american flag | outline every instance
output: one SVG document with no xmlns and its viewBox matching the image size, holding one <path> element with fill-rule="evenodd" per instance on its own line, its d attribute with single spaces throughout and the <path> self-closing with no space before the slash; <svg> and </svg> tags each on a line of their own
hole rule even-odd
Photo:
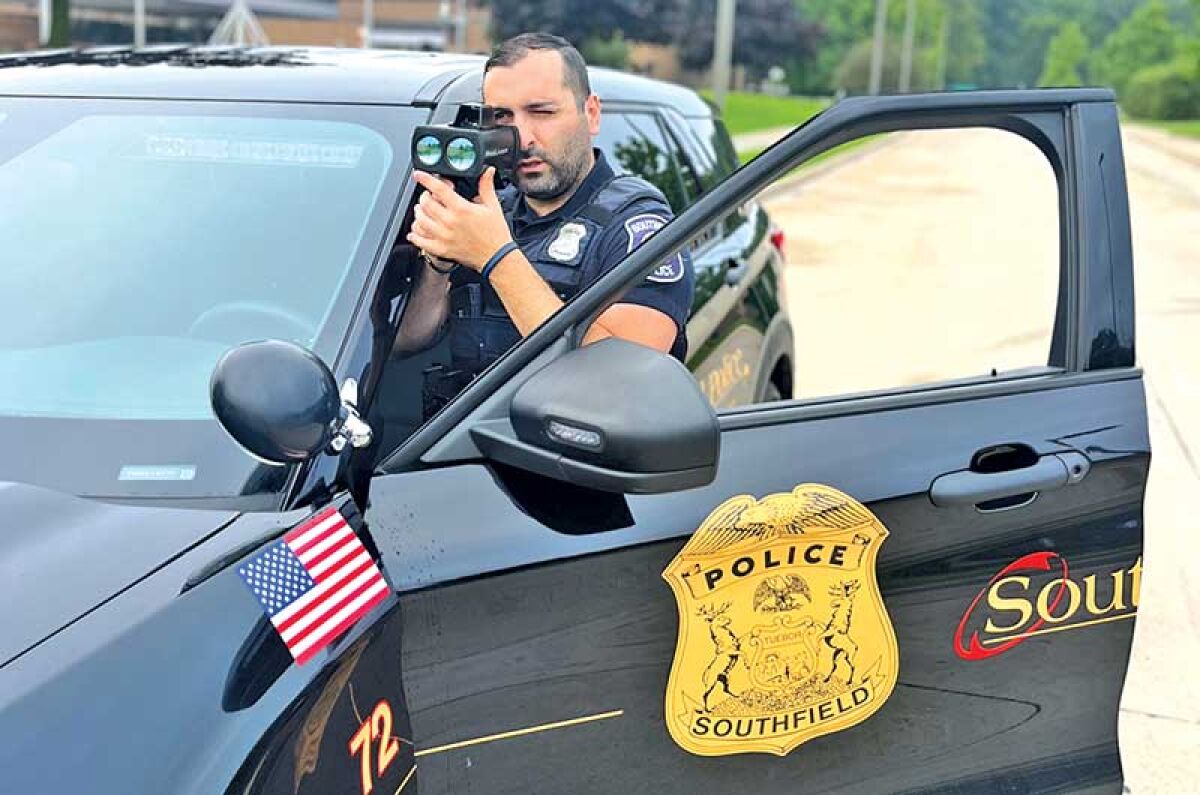
<svg viewBox="0 0 1200 795">
<path fill-rule="evenodd" d="M 368 552 L 338 509 L 330 506 L 299 525 L 239 567 L 239 574 L 257 597 L 297 663 L 304 664 L 376 605 L 387 598 L 390 589 Z"/>
</svg>

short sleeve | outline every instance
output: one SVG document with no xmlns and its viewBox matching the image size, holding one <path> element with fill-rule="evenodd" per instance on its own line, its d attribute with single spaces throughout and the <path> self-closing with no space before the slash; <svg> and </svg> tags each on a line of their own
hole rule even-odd
<svg viewBox="0 0 1200 795">
<path fill-rule="evenodd" d="M 585 280 L 590 282 L 617 265 L 673 219 L 673 214 L 668 206 L 660 202 L 647 200 L 636 202 L 612 221 L 597 244 L 599 251 L 589 264 L 592 270 Z M 684 333 L 694 294 L 694 272 L 689 252 L 683 250 L 661 263 L 639 284 L 633 287 L 622 297 L 621 302 L 641 305 L 656 309 L 671 317 L 675 321 L 680 337 Z"/>
</svg>

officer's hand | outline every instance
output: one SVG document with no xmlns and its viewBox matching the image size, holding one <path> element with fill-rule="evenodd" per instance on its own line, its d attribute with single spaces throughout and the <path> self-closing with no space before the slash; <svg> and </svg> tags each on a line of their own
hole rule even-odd
<svg viewBox="0 0 1200 795">
<path fill-rule="evenodd" d="M 414 171 L 414 179 L 427 190 L 421 197 L 415 209 L 415 218 L 407 240 L 432 255 L 447 260 L 453 260 L 478 272 L 497 250 L 512 239 L 495 191 L 493 177 L 495 168 L 489 167 L 480 178 L 478 197 L 473 201 L 468 201 L 455 192 L 452 183 L 422 171 Z"/>
</svg>

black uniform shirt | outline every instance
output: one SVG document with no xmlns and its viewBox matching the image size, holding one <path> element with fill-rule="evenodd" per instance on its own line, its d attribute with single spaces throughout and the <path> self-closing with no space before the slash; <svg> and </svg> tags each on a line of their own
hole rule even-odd
<svg viewBox="0 0 1200 795">
<path fill-rule="evenodd" d="M 601 151 L 594 150 L 596 161 L 592 170 L 569 200 L 560 208 L 544 216 L 537 215 L 526 203 L 523 194 L 517 197 L 511 220 L 511 230 L 516 241 L 527 258 L 565 301 L 575 295 L 557 285 L 554 273 L 576 242 L 571 239 L 571 220 L 590 204 L 597 194 L 616 175 Z M 650 197 L 637 199 L 614 215 L 611 220 L 584 249 L 583 260 L 577 263 L 577 292 L 617 265 L 629 254 L 673 218 L 672 209 L 663 201 Z M 686 354 L 685 328 L 694 293 L 694 275 L 690 256 L 683 252 L 665 261 L 643 281 L 626 292 L 620 301 L 657 309 L 671 318 L 676 324 L 676 338 L 669 352 L 682 362 Z"/>
</svg>

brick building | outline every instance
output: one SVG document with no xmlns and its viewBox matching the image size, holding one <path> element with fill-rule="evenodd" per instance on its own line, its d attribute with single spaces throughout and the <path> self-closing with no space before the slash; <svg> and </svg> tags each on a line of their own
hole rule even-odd
<svg viewBox="0 0 1200 795">
<path fill-rule="evenodd" d="M 371 45 L 376 47 L 449 51 L 486 52 L 490 47 L 490 9 L 477 0 L 374 0 Z M 271 44 L 357 47 L 364 45 L 363 0 L 250 0 L 250 5 Z M 203 43 L 208 39 L 230 4 L 225 0 L 146 0 L 147 43 Z M 72 44 L 81 45 L 131 43 L 133 38 L 132 0 L 71 0 Z M 38 5 L 32 0 L 0 0 L 0 51 L 35 49 L 38 44 Z"/>
</svg>

